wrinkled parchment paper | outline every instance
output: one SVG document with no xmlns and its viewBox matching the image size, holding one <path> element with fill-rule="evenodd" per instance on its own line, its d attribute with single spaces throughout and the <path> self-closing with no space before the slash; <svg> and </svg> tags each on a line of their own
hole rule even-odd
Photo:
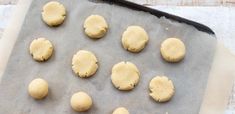
<svg viewBox="0 0 235 114">
<path fill-rule="evenodd" d="M 49 0 L 34 0 L 31 5 L 27 14 L 20 33 L 17 40 L 7 66 L 0 85 L 0 113 L 9 114 L 32 114 L 36 113 L 45 114 L 66 114 L 64 113 L 77 114 L 70 108 L 70 98 L 73 93 L 80 91 L 84 91 L 91 95 L 94 103 L 90 111 L 83 113 L 92 114 L 111 114 L 114 109 L 120 106 L 124 106 L 129 110 L 131 114 L 164 114 L 167 112 L 170 114 L 198 114 L 202 103 L 206 88 L 209 74 L 216 50 L 217 44 L 215 37 L 199 31 L 193 27 L 182 23 L 175 22 L 164 18 L 158 18 L 147 13 L 105 3 L 94 3 L 84 0 L 73 0 L 69 1 L 63 0 L 59 0 L 67 8 L 67 17 L 65 21 L 61 26 L 52 28 L 43 23 L 41 19 L 41 12 L 42 6 Z M 140 83 L 131 91 L 127 92 L 119 91 L 113 87 L 110 78 L 111 70 L 112 66 L 121 61 L 129 61 L 135 64 L 141 72 Z M 73 55 L 80 49 L 92 51 L 97 57 L 99 62 L 99 68 L 97 72 L 93 77 L 86 79 L 79 78 L 71 71 L 71 60 Z M 137 25 L 141 26 L 148 32 L 150 39 L 146 47 L 142 52 L 135 54 L 124 50 L 121 44 L 121 35 L 129 25 Z M 176 91 L 174 96 L 169 102 L 163 103 L 157 103 L 149 97 L 148 85 L 150 80 L 157 75 L 166 75 L 173 81 Z M 183 61 L 174 64 L 165 62 L 161 57 L 159 50 L 161 42 L 169 37 L 175 37 L 179 38 L 185 43 L 187 51 L 186 57 Z M 110 28 L 107 34 L 104 38 L 97 40 L 90 39 L 83 33 L 83 22 L 90 14 L 98 14 L 104 16 L 108 23 Z M 45 37 L 53 43 L 55 52 L 51 58 L 46 62 L 40 63 L 33 60 L 29 53 L 29 45 L 32 40 L 39 37 Z M 49 95 L 43 100 L 38 101 L 31 98 L 27 92 L 27 87 L 31 80 L 41 77 L 49 82 Z"/>
</svg>

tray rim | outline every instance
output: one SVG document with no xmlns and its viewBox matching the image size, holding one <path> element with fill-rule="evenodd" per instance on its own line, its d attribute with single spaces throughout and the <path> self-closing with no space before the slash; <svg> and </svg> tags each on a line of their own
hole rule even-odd
<svg viewBox="0 0 235 114">
<path fill-rule="evenodd" d="M 129 8 L 134 10 L 147 12 L 151 14 L 160 18 L 161 17 L 167 17 L 165 18 L 170 19 L 176 21 L 180 23 L 185 23 L 189 25 L 194 26 L 197 30 L 208 33 L 208 34 L 216 36 L 215 32 L 212 29 L 205 25 L 198 22 L 193 21 L 179 16 L 162 11 L 155 9 L 142 5 L 126 0 L 101 0 L 103 1 L 111 4 L 115 4 L 121 6 Z M 93 1 L 94 3 L 94 0 Z"/>
</svg>

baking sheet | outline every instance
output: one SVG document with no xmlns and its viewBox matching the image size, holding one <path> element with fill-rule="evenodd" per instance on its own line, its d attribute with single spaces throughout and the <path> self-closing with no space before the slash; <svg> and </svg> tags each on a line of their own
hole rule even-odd
<svg viewBox="0 0 235 114">
<path fill-rule="evenodd" d="M 192 27 L 185 24 L 171 21 L 164 18 L 158 18 L 147 13 L 138 11 L 134 11 L 123 7 L 108 4 L 94 3 L 83 0 L 66 2 L 66 0 L 60 0 L 65 6 L 68 14 L 64 24 L 58 27 L 54 28 L 49 27 L 42 22 L 41 17 L 41 7 L 48 1 L 34 0 L 31 5 L 14 48 L 2 80 L 0 87 L 0 113 L 9 114 L 25 114 L 37 113 L 48 114 L 55 113 L 62 114 L 67 113 L 76 114 L 71 108 L 69 103 L 71 95 L 75 92 L 80 91 L 84 91 L 92 96 L 94 103 L 92 109 L 85 113 L 94 114 L 111 113 L 117 106 L 125 106 L 132 114 L 150 113 L 154 113 L 164 114 L 165 112 L 179 114 L 198 114 L 204 93 L 215 50 L 216 42 L 213 36 L 207 34 L 199 31 Z M 111 70 L 112 66 L 121 61 L 131 61 L 137 66 L 141 73 L 140 81 L 134 90 L 127 92 L 119 91 L 113 87 L 110 78 Z M 96 54 L 100 66 L 97 73 L 93 77 L 86 79 L 82 79 L 74 75 L 71 69 L 71 60 L 73 55 L 80 49 L 90 50 Z M 141 53 L 135 54 L 125 51 L 121 45 L 121 33 L 130 25 L 140 25 L 148 32 L 150 39 L 149 43 Z M 166 103 L 157 103 L 149 97 L 148 83 L 155 75 L 167 75 L 175 84 L 176 92 L 172 100 Z M 165 62 L 161 59 L 159 49 L 160 43 L 168 37 L 179 37 L 185 43 L 187 51 L 185 59 L 179 63 L 173 64 Z M 104 38 L 97 40 L 93 40 L 84 35 L 82 26 L 85 18 L 92 14 L 98 14 L 104 16 L 108 23 L 110 28 L 107 34 Z M 54 44 L 55 52 L 51 59 L 44 63 L 35 62 L 29 54 L 28 49 L 30 42 L 37 37 L 46 37 Z M 33 99 L 28 95 L 27 90 L 28 83 L 36 77 L 44 78 L 48 81 L 50 90 L 48 96 L 43 101 L 37 101 Z"/>
</svg>

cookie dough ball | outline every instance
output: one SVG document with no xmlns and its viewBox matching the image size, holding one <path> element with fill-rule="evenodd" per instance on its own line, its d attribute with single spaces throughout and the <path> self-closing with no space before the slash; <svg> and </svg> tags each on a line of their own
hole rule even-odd
<svg viewBox="0 0 235 114">
<path fill-rule="evenodd" d="M 72 63 L 72 68 L 74 72 L 74 73 L 83 78 L 93 76 L 91 75 L 95 74 L 98 68 L 98 64 L 96 63 L 98 63 L 97 59 L 93 53 L 85 50 L 81 50 L 79 51 L 73 56 Z"/>
<path fill-rule="evenodd" d="M 52 1 L 50 2 L 49 2 L 43 6 L 42 17 L 43 20 L 47 25 L 52 26 L 57 26 L 63 23 L 64 20 L 66 16 L 66 10 L 64 6 L 60 3 L 56 1 Z"/>
<path fill-rule="evenodd" d="M 71 103 L 71 107 L 76 111 L 80 112 L 87 111 L 92 105 L 92 100 L 91 98 L 87 93 L 83 92 L 78 92 L 72 95 L 70 103 Z"/>
<path fill-rule="evenodd" d="M 184 43 L 180 40 L 176 38 L 169 38 L 164 41 L 163 42 L 161 45 L 161 49 L 160 49 L 162 57 L 168 62 L 178 62 L 184 58 L 186 51 Z"/>
<path fill-rule="evenodd" d="M 137 68 L 133 63 L 129 62 L 122 62 L 115 64 L 112 69 L 111 79 L 113 84 L 117 89 L 122 90 L 130 90 L 134 88 L 137 84 L 139 81 L 140 74 L 138 69 Z"/>
<path fill-rule="evenodd" d="M 167 77 L 163 76 L 157 76 L 155 77 L 151 80 L 149 85 L 150 93 L 149 95 L 156 101 L 159 102 L 165 102 L 171 99 L 171 98 L 174 94 L 174 86 L 171 80 L 170 81 Z"/>
<path fill-rule="evenodd" d="M 148 34 L 146 32 L 142 27 L 138 26 L 129 26 L 123 34 L 122 37 L 122 44 L 125 49 L 131 52 L 139 52 L 144 48 L 147 43 L 149 38 L 148 39 Z"/>
<path fill-rule="evenodd" d="M 103 17 L 99 15 L 92 15 L 90 16 L 86 19 L 84 23 L 84 27 L 86 35 L 87 35 L 91 38 L 98 39 L 96 38 L 101 38 L 106 34 L 108 27 L 108 25 Z"/>
<path fill-rule="evenodd" d="M 32 54 L 33 59 L 35 59 L 37 61 L 42 61 L 40 62 L 48 60 L 51 56 L 53 52 L 53 47 L 52 43 L 48 40 L 44 38 L 39 38 L 34 40 L 33 40 L 30 45 L 30 49 L 29 49 L 31 56 Z"/>
<path fill-rule="evenodd" d="M 129 114 L 128 110 L 127 109 L 123 107 L 118 107 L 120 108 L 115 109 L 112 114 Z"/>
<path fill-rule="evenodd" d="M 28 87 L 28 92 L 30 96 L 36 99 L 42 99 L 47 96 L 48 92 L 48 84 L 45 80 L 38 78 L 36 79 L 35 79 L 32 81 L 30 83 Z"/>
</svg>

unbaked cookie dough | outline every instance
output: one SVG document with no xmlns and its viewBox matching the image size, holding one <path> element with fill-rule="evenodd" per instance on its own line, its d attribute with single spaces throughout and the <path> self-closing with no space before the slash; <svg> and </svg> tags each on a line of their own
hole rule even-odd
<svg viewBox="0 0 235 114">
<path fill-rule="evenodd" d="M 90 37 L 91 38 L 98 39 L 96 38 L 101 38 L 106 34 L 108 27 L 108 25 L 103 17 L 99 15 L 92 15 L 88 17 L 87 18 L 84 23 L 84 27 L 86 35 Z"/>
<path fill-rule="evenodd" d="M 42 99 L 47 96 L 48 92 L 48 84 L 45 80 L 38 78 L 36 79 L 35 79 L 32 81 L 30 83 L 28 87 L 28 92 L 30 96 L 36 99 Z"/>
<path fill-rule="evenodd" d="M 98 63 L 97 59 L 93 53 L 85 50 L 81 50 L 79 51 L 73 56 L 72 61 L 72 68 L 74 72 L 74 73 L 83 78 L 85 77 L 89 77 L 96 73 L 96 72 L 98 68 L 98 64 L 96 63 Z"/>
<path fill-rule="evenodd" d="M 111 79 L 113 84 L 117 89 L 122 90 L 129 90 L 133 89 L 138 82 L 139 82 L 140 74 L 139 70 L 137 68 L 133 63 L 129 62 L 122 62 L 115 64 L 112 69 Z"/>
<path fill-rule="evenodd" d="M 31 55 L 32 55 L 33 59 L 35 59 L 37 61 L 42 61 L 40 62 L 48 60 L 51 56 L 53 52 L 53 47 L 52 43 L 48 40 L 44 38 L 39 38 L 37 39 L 36 39 L 31 42 L 29 50 Z"/>
<path fill-rule="evenodd" d="M 164 102 L 169 101 L 174 94 L 174 86 L 171 80 L 170 81 L 167 77 L 163 76 L 157 76 L 155 77 L 151 80 L 149 84 L 150 94 L 149 94 L 155 101 L 160 102 Z"/>
<path fill-rule="evenodd" d="M 78 92 L 74 94 L 73 94 L 70 101 L 71 107 L 76 111 L 81 112 L 89 110 L 92 105 L 92 99 L 87 93 L 83 92 Z"/>
<path fill-rule="evenodd" d="M 66 10 L 64 6 L 60 3 L 56 1 L 52 1 L 50 2 L 49 2 L 43 6 L 42 17 L 43 20 L 47 25 L 52 26 L 57 26 L 63 23 L 64 20 L 66 16 Z"/>
<path fill-rule="evenodd" d="M 123 107 L 118 107 L 120 108 L 116 108 L 113 112 L 112 114 L 129 114 L 128 110 L 127 109 Z"/>
<path fill-rule="evenodd" d="M 163 42 L 161 45 L 161 50 L 160 48 L 161 54 L 164 59 L 165 60 L 169 62 L 178 62 L 184 58 L 186 51 L 184 43 L 180 40 L 176 38 L 169 38 L 164 41 Z"/>
<path fill-rule="evenodd" d="M 146 32 L 142 27 L 138 26 L 129 26 L 123 34 L 122 37 L 122 44 L 125 49 L 131 52 L 138 52 L 142 50 L 145 46 L 147 44 L 149 37 L 148 39 L 148 34 Z"/>
</svg>

